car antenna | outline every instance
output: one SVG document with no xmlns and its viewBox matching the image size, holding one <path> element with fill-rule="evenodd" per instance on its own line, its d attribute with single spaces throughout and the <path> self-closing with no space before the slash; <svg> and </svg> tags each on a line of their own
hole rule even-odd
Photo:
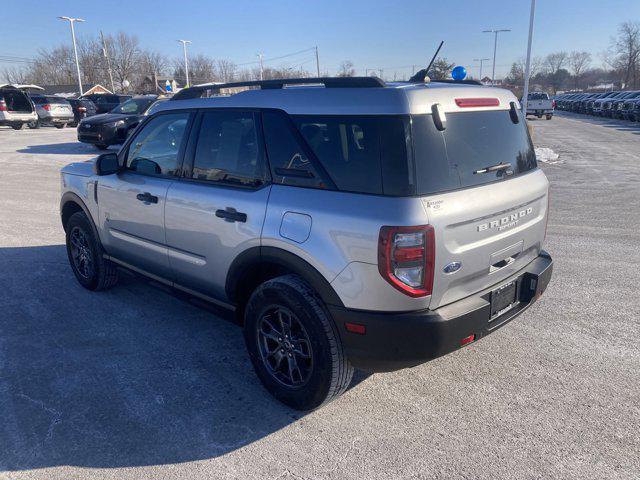
<svg viewBox="0 0 640 480">
<path fill-rule="evenodd" d="M 433 64 L 436 58 L 444 43 L 444 41 L 441 41 L 426 69 L 422 69 L 412 76 L 409 80 L 410 83 L 424 83 L 426 79 L 429 70 Z"/>
</svg>

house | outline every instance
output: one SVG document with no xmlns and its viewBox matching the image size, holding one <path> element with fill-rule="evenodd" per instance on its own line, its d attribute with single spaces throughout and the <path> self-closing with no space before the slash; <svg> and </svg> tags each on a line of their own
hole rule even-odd
<svg viewBox="0 0 640 480">
<path fill-rule="evenodd" d="M 157 75 L 155 76 L 146 76 L 143 80 L 140 87 L 141 93 L 152 94 L 175 92 L 182 88 L 178 82 L 176 81 L 174 77 Z"/>
<path fill-rule="evenodd" d="M 55 95 L 65 97 L 75 97 L 79 96 L 79 89 L 77 83 L 72 85 L 43 85 L 44 91 L 40 93 L 47 95 Z M 111 91 L 99 84 L 85 84 L 83 87 L 83 94 L 85 95 L 97 93 L 98 94 L 111 94 Z"/>
</svg>

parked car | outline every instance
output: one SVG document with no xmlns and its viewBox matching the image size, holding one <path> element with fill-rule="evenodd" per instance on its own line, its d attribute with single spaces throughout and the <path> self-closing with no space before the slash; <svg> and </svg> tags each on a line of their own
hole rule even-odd
<svg viewBox="0 0 640 480">
<path fill-rule="evenodd" d="M 11 85 L 0 85 L 0 125 L 5 126 L 10 126 L 16 130 L 22 129 L 24 125 L 34 121 L 38 118 L 35 107 L 33 103 L 25 92 Z"/>
<path fill-rule="evenodd" d="M 157 95 L 143 95 L 134 97 L 121 104 L 116 107 L 109 113 L 96 115 L 86 119 L 81 120 L 78 126 L 77 134 L 79 142 L 89 143 L 94 145 L 100 149 L 105 149 L 110 145 L 121 144 L 135 128 L 143 117 L 148 109 L 155 103 L 163 100 L 159 100 Z"/>
<path fill-rule="evenodd" d="M 534 115 L 541 119 L 544 114 L 547 120 L 551 120 L 554 112 L 555 104 L 555 100 L 550 99 L 549 95 L 544 92 L 533 92 L 528 94 L 527 108 L 526 115 Z"/>
<path fill-rule="evenodd" d="M 345 392 L 355 368 L 379 373 L 414 366 L 458 349 L 489 335 L 521 314 L 544 293 L 552 274 L 552 258 L 542 249 L 548 216 L 548 181 L 538 165 L 524 117 L 512 92 L 472 82 L 387 84 L 373 77 L 274 80 L 185 88 L 145 118 L 119 151 L 101 154 L 94 163 L 73 163 L 62 168 L 61 216 L 71 268 L 80 285 L 92 291 L 114 286 L 122 267 L 236 312 L 254 368 L 267 390 L 290 407 L 305 410 L 316 408 Z M 228 96 L 216 95 L 222 88 L 254 87 Z"/>
<path fill-rule="evenodd" d="M 588 114 L 593 115 L 594 104 L 596 100 L 607 97 L 607 96 L 611 94 L 608 92 L 605 92 L 597 94 L 589 99 L 585 102 L 585 113 Z"/>
<path fill-rule="evenodd" d="M 620 96 L 625 94 L 627 92 L 621 91 L 613 91 L 615 92 L 610 92 L 610 94 L 596 100 L 594 103 L 592 111 L 595 116 L 603 116 L 605 108 L 604 105 L 609 102 L 612 101 Z"/>
<path fill-rule="evenodd" d="M 74 115 L 74 122 L 70 126 L 76 127 L 82 119 L 86 118 L 91 117 L 97 114 L 97 108 L 94 103 L 90 99 L 67 99 L 71 105 Z"/>
<path fill-rule="evenodd" d="M 626 101 L 623 108 L 623 114 L 625 119 L 632 121 L 640 121 L 640 97 L 638 98 Z"/>
<path fill-rule="evenodd" d="M 611 118 L 624 119 L 626 118 L 625 110 L 624 107 L 626 102 L 636 100 L 640 95 L 640 91 L 631 91 L 626 95 L 614 100 L 611 106 Z"/>
<path fill-rule="evenodd" d="M 74 120 L 74 114 L 70 104 L 65 98 L 54 96 L 47 96 L 39 95 L 31 95 L 31 99 L 35 105 L 38 118 L 34 121 L 28 123 L 29 128 L 36 129 L 44 125 L 51 125 L 57 128 L 63 128 L 68 124 L 72 124 Z"/>
<path fill-rule="evenodd" d="M 114 109 L 114 108 L 133 97 L 130 95 L 106 94 L 88 94 L 90 95 L 85 95 L 79 98 L 91 100 L 95 104 L 98 114 L 107 113 Z"/>
</svg>

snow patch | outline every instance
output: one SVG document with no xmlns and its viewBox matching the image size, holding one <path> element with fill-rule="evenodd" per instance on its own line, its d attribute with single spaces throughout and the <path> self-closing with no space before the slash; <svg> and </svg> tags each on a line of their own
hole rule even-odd
<svg viewBox="0 0 640 480">
<path fill-rule="evenodd" d="M 544 147 L 535 148 L 535 153 L 537 161 L 548 164 L 556 164 L 563 163 L 563 161 L 559 159 L 559 155 L 553 149 Z"/>
</svg>

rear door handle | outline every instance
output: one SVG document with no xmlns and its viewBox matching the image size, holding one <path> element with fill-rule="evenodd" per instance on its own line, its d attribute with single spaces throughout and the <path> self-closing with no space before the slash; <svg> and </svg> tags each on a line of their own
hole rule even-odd
<svg viewBox="0 0 640 480">
<path fill-rule="evenodd" d="M 219 209 L 215 212 L 216 217 L 221 218 L 228 222 L 246 222 L 247 216 L 245 213 L 239 212 L 234 208 L 228 206 L 225 210 Z"/>
<path fill-rule="evenodd" d="M 143 192 L 145 193 L 137 194 L 136 196 L 137 200 L 141 201 L 145 203 L 152 203 L 157 204 L 158 202 L 158 197 L 150 194 L 149 192 Z"/>
</svg>

